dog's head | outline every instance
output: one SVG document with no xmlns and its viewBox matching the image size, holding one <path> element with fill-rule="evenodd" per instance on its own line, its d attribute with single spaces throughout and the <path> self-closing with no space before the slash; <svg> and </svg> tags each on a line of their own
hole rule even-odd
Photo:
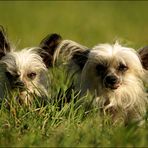
<svg viewBox="0 0 148 148">
<path fill-rule="evenodd" d="M 97 94 L 110 91 L 109 92 L 117 90 L 121 88 L 122 87 L 126 88 L 127 85 L 135 83 L 134 81 L 141 77 L 143 73 L 143 70 L 142 65 L 138 56 L 138 55 L 135 50 L 127 47 L 124 47 L 117 43 L 113 44 L 115 45 L 105 44 L 101 44 L 94 47 L 90 50 L 87 49 L 89 48 L 83 48 L 77 44 L 75 44 L 75 48 L 78 49 L 72 53 L 72 57 L 71 59 L 72 63 L 73 63 L 78 66 L 80 71 L 81 71 L 81 84 L 83 89 L 81 90 L 85 90 L 88 89 L 92 91 L 97 91 Z M 74 46 L 72 47 L 70 48 L 74 48 Z"/>
<path fill-rule="evenodd" d="M 48 85 L 47 80 L 48 82 L 47 75 L 47 71 L 53 64 L 53 57 L 55 50 L 59 43 L 61 39 L 60 35 L 55 34 L 49 35 L 41 41 L 40 45 L 38 47 L 28 48 L 18 51 L 13 50 L 10 45 L 6 36 L 4 29 L 1 26 L 0 33 L 0 66 L 2 75 L 5 82 L 5 84 L 1 84 L 8 88 L 7 89 L 11 91 L 13 90 L 17 90 L 23 98 L 29 98 L 30 100 L 30 95 L 35 94 L 39 96 L 46 95 L 47 95 L 47 89 Z"/>
<path fill-rule="evenodd" d="M 96 72 L 94 72 L 95 77 L 98 77 L 101 82 L 100 84 L 102 84 L 103 88 L 110 89 L 114 90 L 119 88 L 121 86 L 122 88 L 122 85 L 126 85 L 127 81 L 127 79 L 130 79 L 130 75 L 132 75 L 139 76 L 142 72 L 142 66 L 138 57 L 136 53 L 133 49 L 125 47 L 123 47 L 117 43 L 113 45 L 105 44 L 99 45 L 94 47 L 90 52 L 87 63 L 86 64 L 84 69 L 91 68 L 91 70 Z M 94 69 L 92 69 L 93 66 Z"/>
</svg>

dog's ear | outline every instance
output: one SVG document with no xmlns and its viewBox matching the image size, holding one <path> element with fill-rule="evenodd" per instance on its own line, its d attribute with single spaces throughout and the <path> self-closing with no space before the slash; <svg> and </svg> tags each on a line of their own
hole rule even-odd
<svg viewBox="0 0 148 148">
<path fill-rule="evenodd" d="M 8 52 L 10 52 L 10 45 L 7 39 L 7 36 L 6 36 L 4 28 L 1 26 L 0 27 L 0 59 L 4 56 L 6 56 L 4 55 Z"/>
<path fill-rule="evenodd" d="M 86 51 L 78 51 L 73 54 L 72 59 L 73 62 L 80 67 L 81 71 L 82 70 L 85 64 L 88 59 L 88 55 L 90 51 L 88 50 L 84 50 Z"/>
<path fill-rule="evenodd" d="M 140 56 L 142 64 L 144 68 L 144 69 L 148 70 L 148 46 L 145 47 L 140 49 L 139 48 L 138 52 Z"/>
<path fill-rule="evenodd" d="M 77 65 L 78 66 L 80 70 L 82 70 L 88 58 L 88 55 L 90 51 L 88 48 L 88 47 L 82 45 L 74 41 L 70 40 L 63 40 L 59 46 L 58 48 L 60 52 L 63 57 L 67 57 L 65 59 L 69 61 L 70 61 L 70 67 L 75 66 L 73 65 Z"/>
<path fill-rule="evenodd" d="M 60 35 L 56 34 L 50 34 L 52 35 L 47 35 L 41 42 L 39 46 L 44 50 L 40 53 L 40 54 L 43 59 L 44 62 L 47 68 L 53 66 L 53 57 L 56 50 L 58 46 L 62 40 L 62 37 Z"/>
</svg>

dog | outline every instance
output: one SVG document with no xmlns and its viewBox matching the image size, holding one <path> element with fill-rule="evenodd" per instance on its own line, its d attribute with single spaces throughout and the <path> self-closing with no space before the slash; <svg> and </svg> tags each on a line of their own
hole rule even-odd
<svg viewBox="0 0 148 148">
<path fill-rule="evenodd" d="M 100 108 L 101 112 L 105 115 L 110 115 L 114 123 L 118 123 L 118 121 L 123 121 L 124 125 L 130 122 L 138 122 L 142 123 L 146 112 L 148 100 L 147 101 L 147 96 L 143 82 L 143 77 L 145 77 L 145 70 L 146 68 L 144 64 L 144 59 L 146 58 L 142 58 L 142 52 L 138 54 L 134 49 L 127 47 L 121 46 L 117 41 L 114 45 L 108 44 L 100 44 L 95 46 L 91 49 L 82 45 L 71 40 L 63 40 L 57 47 L 56 54 L 53 56 L 57 56 L 61 55 L 62 58 L 66 59 L 69 71 L 73 71 L 77 78 L 75 83 L 75 87 L 77 90 L 81 90 L 81 96 L 86 95 L 88 91 L 90 93 L 94 96 L 95 104 Z M 56 57 L 53 58 L 56 59 Z"/>
<path fill-rule="evenodd" d="M 19 51 L 16 51 L 11 45 L 7 37 L 6 32 L 2 26 L 0 28 L 0 97 L 2 101 L 8 94 L 11 99 L 13 93 L 14 94 L 18 94 L 14 97 L 17 99 L 22 103 L 28 105 L 32 103 L 33 99 L 37 97 L 41 99 L 42 100 L 48 96 L 49 81 L 47 80 L 49 79 L 48 74 L 48 69 L 50 69 L 53 65 L 53 58 L 54 50 L 59 43 L 58 43 L 61 39 L 60 35 L 55 34 L 47 35 L 41 42 L 38 47 L 25 48 Z"/>
</svg>

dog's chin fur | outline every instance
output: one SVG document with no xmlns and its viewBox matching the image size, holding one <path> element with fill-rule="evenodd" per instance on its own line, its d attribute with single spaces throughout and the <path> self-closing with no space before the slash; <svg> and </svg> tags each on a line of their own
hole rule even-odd
<svg viewBox="0 0 148 148">
<path fill-rule="evenodd" d="M 96 101 L 93 103 L 99 104 L 100 107 L 103 108 L 104 113 L 109 112 L 111 116 L 112 116 L 114 121 L 117 121 L 122 118 L 122 120 L 126 123 L 130 121 L 133 122 L 137 121 L 141 121 L 146 113 L 147 99 L 146 93 L 145 93 L 143 85 L 140 79 L 137 78 L 132 75 L 131 75 L 125 80 L 126 82 L 126 84 L 122 84 L 120 87 L 115 90 L 105 89 L 102 88 L 97 91 L 97 92 L 101 92 L 99 96 L 97 93 L 96 97 Z M 113 112 L 112 110 L 113 109 L 117 112 Z M 119 119 L 119 115 L 120 113 L 120 117 Z M 92 94 L 92 91 L 91 92 Z"/>
<path fill-rule="evenodd" d="M 18 91 L 18 90 L 11 82 L 14 80 L 8 80 L 8 79 L 5 74 L 7 72 L 11 73 L 12 77 L 16 78 L 15 77 L 17 74 L 18 76 L 19 81 L 20 81 L 24 83 L 24 87 L 23 90 L 19 91 L 19 99 L 25 103 L 27 104 L 32 101 L 34 95 L 36 95 L 40 97 L 47 96 L 47 88 L 48 84 L 47 80 L 47 69 L 42 59 L 39 55 L 38 53 L 39 47 L 33 47 L 35 48 L 31 48 L 27 49 L 27 48 L 17 52 L 10 52 L 8 53 L 1 59 L 0 64 L 3 69 L 1 72 L 1 76 L 6 77 L 2 79 L 5 81 L 3 82 L 1 82 L 3 86 L 7 86 L 6 90 L 7 89 L 11 92 L 15 91 L 14 90 Z M 28 74 L 32 72 L 36 74 L 36 76 L 33 80 L 27 77 Z M 3 83 L 7 83 L 6 85 Z"/>
<path fill-rule="evenodd" d="M 139 121 L 144 117 L 148 103 L 147 99 L 147 95 L 144 88 L 143 79 L 145 76 L 145 71 L 140 60 L 139 56 L 135 50 L 131 48 L 121 46 L 118 42 L 113 45 L 107 44 L 100 44 L 94 47 L 90 50 L 86 47 L 79 44 L 71 41 L 66 40 L 61 43 L 62 44 L 58 47 L 62 49 L 62 51 L 64 47 L 66 52 L 71 49 L 71 57 L 69 63 L 73 72 L 74 68 L 79 82 L 76 82 L 76 84 L 81 84 L 75 88 L 78 90 L 81 90 L 81 96 L 85 95 L 89 91 L 96 98 L 94 102 L 98 105 L 101 110 L 103 109 L 104 114 L 109 113 L 112 117 L 115 122 L 121 119 L 126 123 L 132 121 Z M 109 69 L 111 73 L 115 73 L 119 78 L 120 83 L 112 88 L 110 86 L 109 88 L 105 86 L 103 77 L 97 74 L 96 70 L 96 66 L 98 63 L 102 65 L 106 65 L 107 69 Z M 117 72 L 116 67 L 120 64 L 118 63 L 123 63 L 128 69 L 123 72 Z M 109 72 L 109 70 L 105 73 L 106 76 Z"/>
</svg>

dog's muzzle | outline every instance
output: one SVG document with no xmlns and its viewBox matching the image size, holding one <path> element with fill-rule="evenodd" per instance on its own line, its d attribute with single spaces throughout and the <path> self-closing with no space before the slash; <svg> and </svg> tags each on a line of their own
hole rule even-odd
<svg viewBox="0 0 148 148">
<path fill-rule="evenodd" d="M 109 75 L 105 77 L 104 82 L 106 88 L 115 89 L 117 89 L 120 85 L 120 81 L 118 77 L 114 75 Z"/>
<path fill-rule="evenodd" d="M 18 88 L 20 91 L 24 91 L 25 89 L 25 85 L 23 81 L 19 81 L 19 80 L 15 82 L 14 83 L 14 88 Z"/>
</svg>

